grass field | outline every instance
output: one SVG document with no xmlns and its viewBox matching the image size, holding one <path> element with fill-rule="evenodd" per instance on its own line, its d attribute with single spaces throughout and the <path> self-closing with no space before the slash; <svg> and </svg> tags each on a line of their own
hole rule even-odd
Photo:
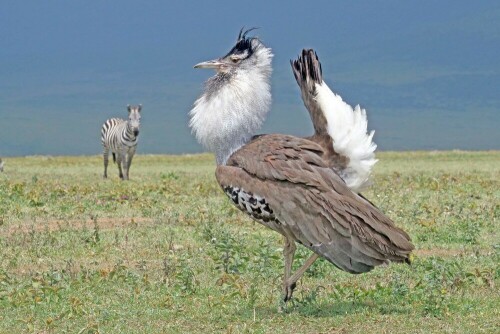
<svg viewBox="0 0 500 334">
<path fill-rule="evenodd" d="M 380 152 L 372 189 L 364 193 L 412 236 L 416 249 L 412 266 L 394 265 L 356 276 L 339 271 L 325 261 L 316 262 L 299 283 L 292 304 L 281 310 L 282 240 L 280 236 L 254 222 L 231 206 L 215 182 L 213 157 L 209 155 L 177 156 L 137 156 L 131 168 L 131 182 L 119 182 L 114 165 L 109 173 L 110 179 L 102 180 L 102 157 L 45 157 L 5 158 L 5 172 L 0 175 L 0 333 L 7 333 L 403 333 L 500 333 L 500 237 L 500 152 Z M 297 265 L 309 255 L 307 251 L 299 248 Z"/>
</svg>

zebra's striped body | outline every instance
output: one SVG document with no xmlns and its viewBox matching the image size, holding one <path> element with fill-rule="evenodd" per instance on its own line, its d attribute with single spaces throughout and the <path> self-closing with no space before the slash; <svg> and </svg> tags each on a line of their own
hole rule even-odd
<svg viewBox="0 0 500 334">
<path fill-rule="evenodd" d="M 109 152 L 111 151 L 113 158 L 113 162 L 117 162 L 120 178 L 124 180 L 128 180 L 130 166 L 137 147 L 140 122 L 141 105 L 135 106 L 129 106 L 128 107 L 129 116 L 128 120 L 125 120 L 117 118 L 111 118 L 104 122 L 101 132 L 101 139 L 103 147 L 104 167 L 104 173 L 103 177 L 107 179 L 107 170 L 109 158 Z"/>
</svg>

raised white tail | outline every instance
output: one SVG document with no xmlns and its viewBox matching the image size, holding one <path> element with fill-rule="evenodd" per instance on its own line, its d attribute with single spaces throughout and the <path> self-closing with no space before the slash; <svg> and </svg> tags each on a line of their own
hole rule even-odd
<svg viewBox="0 0 500 334">
<path fill-rule="evenodd" d="M 346 168 L 341 171 L 341 176 L 352 191 L 358 192 L 368 185 L 373 165 L 377 162 L 374 152 L 377 146 L 372 140 L 375 131 L 367 132 L 367 120 L 366 111 L 358 105 L 353 109 L 350 105 L 343 101 L 341 97 L 332 92 L 324 81 L 320 84 L 316 84 L 316 100 L 326 119 L 327 123 L 327 130 L 333 141 L 334 150 L 339 154 L 348 157 L 349 161 Z"/>
<path fill-rule="evenodd" d="M 357 105 L 354 109 L 331 90 L 323 80 L 321 65 L 316 54 L 313 50 L 304 50 L 297 60 L 290 62 L 297 82 L 300 87 L 303 101 L 310 114 L 314 127 L 316 136 L 329 136 L 332 140 L 334 150 L 337 154 L 346 158 L 347 164 L 336 170 L 352 191 L 358 192 L 368 185 L 372 167 L 377 162 L 374 152 L 377 146 L 372 142 L 374 131 L 367 133 L 367 122 L 366 111 Z"/>
</svg>

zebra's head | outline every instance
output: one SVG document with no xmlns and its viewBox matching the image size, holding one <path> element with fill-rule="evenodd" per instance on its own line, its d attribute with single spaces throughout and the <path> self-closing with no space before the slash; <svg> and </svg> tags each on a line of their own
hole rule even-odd
<svg viewBox="0 0 500 334">
<path fill-rule="evenodd" d="M 141 113 L 142 105 L 140 104 L 136 106 L 134 106 L 128 105 L 127 107 L 129 115 L 128 120 L 129 125 L 133 132 L 135 136 L 138 136 L 139 132 L 140 125 Z"/>
</svg>

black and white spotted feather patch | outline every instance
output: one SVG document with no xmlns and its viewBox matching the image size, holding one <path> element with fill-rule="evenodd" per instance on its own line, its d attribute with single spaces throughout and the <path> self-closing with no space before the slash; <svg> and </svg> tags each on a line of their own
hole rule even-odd
<svg viewBox="0 0 500 334">
<path fill-rule="evenodd" d="M 223 188 L 223 189 L 226 194 L 233 202 L 239 209 L 245 212 L 266 226 L 268 222 L 281 224 L 275 216 L 273 211 L 270 207 L 265 198 L 259 196 L 246 191 L 237 187 L 227 186 Z"/>
</svg>

